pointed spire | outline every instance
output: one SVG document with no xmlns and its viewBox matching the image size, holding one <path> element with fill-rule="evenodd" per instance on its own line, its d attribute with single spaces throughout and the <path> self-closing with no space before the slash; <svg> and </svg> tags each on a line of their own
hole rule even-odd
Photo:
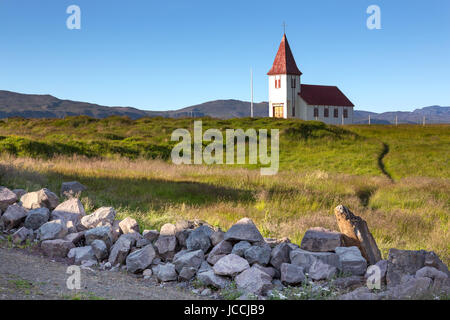
<svg viewBox="0 0 450 320">
<path fill-rule="evenodd" d="M 298 75 L 302 75 L 302 72 L 298 68 L 295 61 L 285 34 L 284 34 L 277 53 L 272 67 L 267 74 L 270 75 L 283 74 Z"/>
</svg>

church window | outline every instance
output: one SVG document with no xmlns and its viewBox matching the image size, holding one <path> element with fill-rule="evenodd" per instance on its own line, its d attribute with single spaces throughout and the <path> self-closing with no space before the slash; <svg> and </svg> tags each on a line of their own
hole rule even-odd
<svg viewBox="0 0 450 320">
<path fill-rule="evenodd" d="M 319 117 L 319 113 L 318 108 L 314 108 L 314 117 Z"/>
<path fill-rule="evenodd" d="M 348 118 L 348 111 L 349 110 L 345 109 L 343 111 L 343 116 L 344 118 Z"/>
<path fill-rule="evenodd" d="M 334 110 L 334 117 L 337 118 L 338 118 L 338 110 L 336 107 Z"/>
<path fill-rule="evenodd" d="M 329 116 L 329 110 L 330 109 L 326 108 L 324 110 L 324 117 L 328 118 Z"/>
</svg>

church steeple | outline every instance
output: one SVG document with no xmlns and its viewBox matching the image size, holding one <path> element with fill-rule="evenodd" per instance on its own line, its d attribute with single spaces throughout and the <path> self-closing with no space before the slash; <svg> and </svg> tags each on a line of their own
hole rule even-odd
<svg viewBox="0 0 450 320">
<path fill-rule="evenodd" d="M 302 75 L 302 72 L 298 68 L 295 61 L 285 34 L 284 34 L 277 53 L 272 67 L 267 74 L 270 75 L 279 75 L 283 74 L 294 75 Z"/>
</svg>

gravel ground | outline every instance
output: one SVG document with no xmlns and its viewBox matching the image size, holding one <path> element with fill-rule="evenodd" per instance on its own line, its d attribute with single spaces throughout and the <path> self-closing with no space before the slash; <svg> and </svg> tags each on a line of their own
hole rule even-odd
<svg viewBox="0 0 450 320">
<path fill-rule="evenodd" d="M 67 288 L 66 282 L 70 274 L 66 274 L 69 263 L 62 261 L 53 261 L 26 249 L 13 249 L 0 246 L 0 300 L 55 299 L 80 299 L 93 300 L 97 299 L 146 300 L 183 300 L 200 299 L 186 288 L 178 287 L 174 284 L 167 284 L 160 286 L 153 278 L 145 280 L 124 272 L 92 270 L 81 270 L 81 290 L 71 290 Z"/>
</svg>

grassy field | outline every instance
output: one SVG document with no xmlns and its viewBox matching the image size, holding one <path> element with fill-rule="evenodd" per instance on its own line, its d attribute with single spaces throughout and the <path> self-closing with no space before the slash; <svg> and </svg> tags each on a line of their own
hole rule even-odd
<svg viewBox="0 0 450 320">
<path fill-rule="evenodd" d="M 111 205 L 117 208 L 121 217 L 133 216 L 147 228 L 159 228 L 164 222 L 173 222 L 182 218 L 199 218 L 226 229 L 234 222 L 244 216 L 252 218 L 266 237 L 288 237 L 298 244 L 307 228 L 315 226 L 337 229 L 332 209 L 339 204 L 347 205 L 352 211 L 366 219 L 385 257 L 389 248 L 434 250 L 449 264 L 450 260 L 449 214 L 450 210 L 450 172 L 448 162 L 450 155 L 450 125 L 352 126 L 339 127 L 297 120 L 251 119 L 239 119 L 225 120 L 203 119 L 203 129 L 216 128 L 223 130 L 227 128 L 280 128 L 280 172 L 274 176 L 261 176 L 255 165 L 228 166 L 186 165 L 178 166 L 171 164 L 168 158 L 174 143 L 170 141 L 171 132 L 177 128 L 193 129 L 193 119 L 169 119 L 157 118 L 132 121 L 128 119 L 116 117 L 100 120 L 83 117 L 54 120 L 34 120 L 12 119 L 0 122 L 0 184 L 13 188 L 24 188 L 30 191 L 45 187 L 58 191 L 63 181 L 78 180 L 89 187 L 82 200 L 89 213 L 101 205 Z"/>
</svg>

